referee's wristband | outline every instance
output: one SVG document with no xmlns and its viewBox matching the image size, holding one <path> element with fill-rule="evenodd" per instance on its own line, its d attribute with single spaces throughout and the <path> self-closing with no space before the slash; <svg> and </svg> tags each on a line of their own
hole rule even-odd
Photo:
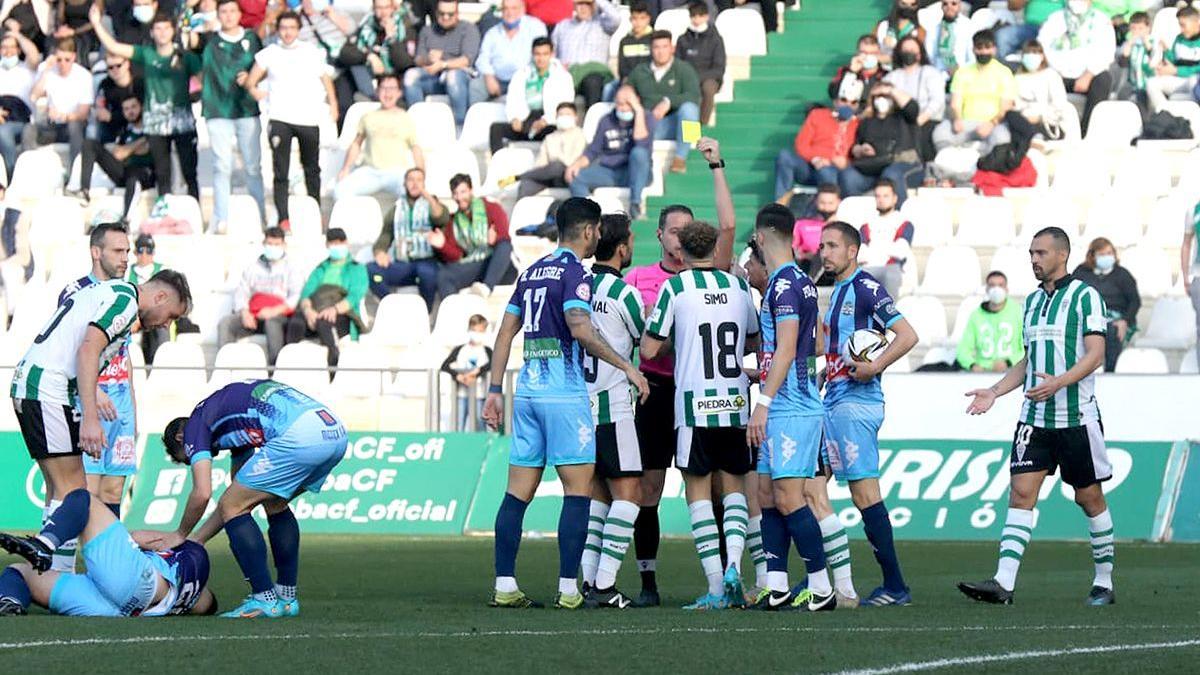
<svg viewBox="0 0 1200 675">
<path fill-rule="evenodd" d="M 765 408 L 769 409 L 773 401 L 773 398 L 764 394 L 759 394 L 756 404 Z"/>
<path fill-rule="evenodd" d="M 503 390 L 502 385 L 498 384 L 490 384 L 488 390 L 488 394 L 502 394 Z"/>
</svg>

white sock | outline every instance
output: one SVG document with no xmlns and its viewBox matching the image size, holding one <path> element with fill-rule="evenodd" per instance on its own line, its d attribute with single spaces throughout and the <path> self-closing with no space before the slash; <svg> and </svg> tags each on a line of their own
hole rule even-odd
<svg viewBox="0 0 1200 675">
<path fill-rule="evenodd" d="M 689 504 L 690 520 L 694 542 L 708 585 L 708 592 L 712 595 L 724 595 L 723 574 L 720 557 L 720 537 L 710 500 L 698 500 Z"/>
<path fill-rule="evenodd" d="M 755 570 L 756 578 L 755 585 L 760 588 L 768 588 L 767 573 L 767 562 L 765 550 L 763 549 L 761 537 L 761 515 L 750 517 L 746 535 L 746 542 Z"/>
<path fill-rule="evenodd" d="M 593 499 L 590 503 L 587 535 L 581 561 L 582 574 L 584 583 L 593 586 L 595 585 L 597 570 L 601 554 L 602 537 L 609 506 L 603 502 Z"/>
<path fill-rule="evenodd" d="M 633 536 L 634 524 L 640 509 L 639 505 L 628 501 L 618 500 L 613 502 L 608 511 L 604 525 L 598 573 L 594 576 L 595 588 L 606 589 L 614 587 L 616 577 Z"/>
<path fill-rule="evenodd" d="M 576 595 L 579 593 L 576 578 L 569 578 L 559 577 L 559 593 L 566 595 Z"/>
<path fill-rule="evenodd" d="M 821 595 L 827 595 L 832 591 L 828 571 L 828 566 L 816 572 L 808 574 L 808 587 L 814 594 Z"/>
<path fill-rule="evenodd" d="M 1095 572 L 1093 585 L 1109 589 L 1113 589 L 1112 578 L 1115 551 L 1113 522 L 1110 511 L 1107 509 L 1100 514 L 1089 519 L 1089 529 Z"/>
<path fill-rule="evenodd" d="M 276 594 L 281 598 L 285 600 L 294 600 L 297 595 L 297 586 L 287 586 L 276 584 L 275 589 Z"/>
<path fill-rule="evenodd" d="M 724 496 L 722 501 L 724 506 L 723 525 L 728 563 L 727 567 L 740 571 L 742 562 L 742 556 L 746 543 L 746 533 L 749 523 L 749 513 L 745 494 L 735 492 Z"/>
<path fill-rule="evenodd" d="M 52 557 L 51 571 L 70 573 L 74 573 L 78 543 L 77 538 L 61 543 L 55 550 Z M 58 508 L 62 505 L 62 501 L 52 499 L 48 505 L 44 507 L 42 521 L 43 525 Z"/>
<path fill-rule="evenodd" d="M 832 572 L 834 585 L 841 594 L 848 597 L 857 597 L 852 578 L 851 560 L 848 537 L 836 514 L 832 514 L 819 521 L 822 538 L 823 548 L 826 555 L 828 570 Z"/>
<path fill-rule="evenodd" d="M 995 579 L 1003 589 L 1010 591 L 1014 589 L 1017 574 L 1023 555 L 1032 535 L 1034 519 L 1033 510 L 1018 509 L 1010 507 L 1007 512 L 1006 521 L 1000 541 L 1000 555 Z"/>
<path fill-rule="evenodd" d="M 775 592 L 786 592 L 790 589 L 787 571 L 769 571 L 767 574 L 767 588 Z"/>
<path fill-rule="evenodd" d="M 514 592 L 518 590 L 518 586 L 515 577 L 507 576 L 496 577 L 495 584 L 495 590 L 499 592 Z"/>
</svg>

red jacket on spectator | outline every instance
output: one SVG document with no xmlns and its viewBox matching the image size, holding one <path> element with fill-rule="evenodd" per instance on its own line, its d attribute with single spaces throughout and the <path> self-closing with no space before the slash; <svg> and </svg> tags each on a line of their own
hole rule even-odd
<svg viewBox="0 0 1200 675">
<path fill-rule="evenodd" d="M 995 197 L 1002 196 L 1004 188 L 1015 187 L 1032 187 L 1036 186 L 1038 174 L 1031 160 L 1026 156 L 1015 170 L 1007 174 L 983 170 L 978 170 L 972 179 L 972 183 L 977 187 L 984 196 Z"/>
<path fill-rule="evenodd" d="M 526 10 L 528 14 L 541 20 L 549 28 L 558 23 L 572 17 L 574 12 L 574 0 L 526 0 Z"/>
<path fill-rule="evenodd" d="M 813 159 L 818 157 L 830 160 L 835 157 L 843 157 L 848 158 L 856 136 L 859 120 L 856 116 L 847 122 L 840 122 L 833 111 L 825 108 L 815 108 L 809 114 L 794 141 L 794 147 L 796 154 L 806 161 L 811 163 Z"/>
<path fill-rule="evenodd" d="M 237 0 L 242 15 L 240 21 L 240 26 L 253 30 L 257 29 L 262 23 L 265 17 L 268 3 L 268 0 Z"/>
<path fill-rule="evenodd" d="M 496 229 L 497 241 L 501 241 L 510 239 L 508 218 L 503 208 L 500 204 L 489 199 L 483 198 L 484 206 L 490 228 Z M 442 228 L 445 235 L 445 241 L 442 247 L 434 249 L 443 263 L 457 263 L 464 257 L 464 251 L 455 239 L 453 220 L 453 215 L 450 222 Z"/>
</svg>

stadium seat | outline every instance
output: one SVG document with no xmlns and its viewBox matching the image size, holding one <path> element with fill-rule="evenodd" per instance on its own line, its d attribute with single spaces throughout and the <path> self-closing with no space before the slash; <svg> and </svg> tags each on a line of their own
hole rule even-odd
<svg viewBox="0 0 1200 675">
<path fill-rule="evenodd" d="M 947 341 L 948 344 L 957 345 L 961 340 L 971 315 L 986 299 L 983 295 L 979 294 L 965 297 L 959 304 L 954 315 L 954 323 L 950 334 Z"/>
<path fill-rule="evenodd" d="M 463 344 L 467 338 L 467 324 L 470 317 L 476 314 L 487 316 L 489 308 L 487 299 L 473 293 L 468 292 L 455 294 L 443 299 L 438 309 L 435 323 L 431 336 L 436 343 L 449 347 Z"/>
<path fill-rule="evenodd" d="M 499 122 L 505 122 L 505 102 L 481 102 L 471 105 L 467 112 L 459 139 L 459 143 L 473 151 L 485 151 L 489 148 L 491 124 Z"/>
<path fill-rule="evenodd" d="M 263 227 L 260 217 L 257 204 L 249 194 L 231 194 L 229 205 L 229 219 L 226 225 L 226 234 L 232 241 L 251 242 L 261 242 Z"/>
<path fill-rule="evenodd" d="M 631 30 L 631 23 L 628 15 L 622 12 L 621 20 L 616 30 L 610 37 L 609 46 L 609 57 L 611 62 L 619 56 L 620 42 Z"/>
<path fill-rule="evenodd" d="M 424 344 L 430 336 L 428 313 L 423 300 L 416 294 L 391 294 L 382 299 L 377 309 L 371 331 L 362 336 L 361 341 L 367 344 L 392 348 L 414 347 Z"/>
<path fill-rule="evenodd" d="M 95 191 L 99 189 L 110 190 L 116 189 L 115 185 L 105 172 L 101 170 L 95 170 L 93 174 L 91 182 L 91 190 Z M 78 155 L 73 161 L 69 177 L 65 188 L 75 190 L 80 188 L 81 180 L 81 167 L 82 155 Z M 2 162 L 0 162 L 0 174 L 3 171 Z"/>
<path fill-rule="evenodd" d="M 250 379 L 264 379 L 268 377 L 266 354 L 259 344 L 252 342 L 234 342 L 222 346 L 216 354 L 213 373 L 209 381 L 209 388 L 214 391 L 232 382 Z"/>
<path fill-rule="evenodd" d="M 457 135 L 453 113 L 448 104 L 429 101 L 422 101 L 409 106 L 408 113 L 415 128 L 419 130 L 417 137 L 418 144 L 425 150 L 437 150 L 443 146 L 455 143 Z"/>
<path fill-rule="evenodd" d="M 1140 135 L 1142 130 L 1142 120 L 1140 111 L 1135 103 L 1131 101 L 1110 100 L 1100 102 L 1093 110 L 1087 136 L 1084 140 L 1089 146 L 1127 148 L 1132 140 Z"/>
<path fill-rule="evenodd" d="M 1200 150 L 1196 150 L 1188 154 L 1182 165 L 1179 175 L 1179 180 L 1175 191 L 1191 197 L 1200 192 Z M 1196 133 L 1200 136 L 1200 131 Z"/>
<path fill-rule="evenodd" d="M 300 239 L 319 239 L 323 238 L 322 229 L 322 218 L 320 206 L 315 198 L 305 195 L 289 195 L 288 200 L 289 223 L 293 237 Z"/>
<path fill-rule="evenodd" d="M 1068 194 L 1100 194 L 1112 184 L 1107 162 L 1095 152 L 1085 151 L 1066 153 L 1056 163 L 1051 187 L 1057 192 Z"/>
<path fill-rule="evenodd" d="M 1049 226 L 1055 226 L 1064 229 L 1069 235 L 1074 236 L 1078 234 L 1081 221 L 1078 208 L 1068 194 L 1056 191 L 1042 191 L 1028 201 L 1024 210 L 1023 223 L 1020 233 L 1015 240 L 1018 246 L 1026 248 L 1037 231 Z"/>
<path fill-rule="evenodd" d="M 517 176 L 533 167 L 535 159 L 535 153 L 527 148 L 513 147 L 506 147 L 493 154 L 487 168 L 487 177 L 479 194 L 492 195 L 508 190 L 515 191 L 517 184 L 513 183 L 507 188 L 503 189 L 499 187 L 498 182 L 506 178 Z"/>
<path fill-rule="evenodd" d="M 13 172 L 13 179 L 6 193 L 6 199 L 38 200 L 58 193 L 63 185 L 63 170 L 62 161 L 57 152 L 51 147 L 45 147 L 23 152 L 18 155 Z"/>
<path fill-rule="evenodd" d="M 923 356 L 922 361 L 922 365 L 941 364 L 950 364 L 954 362 L 956 358 L 956 352 L 955 348 L 948 346 L 934 346 L 927 350 Z"/>
<path fill-rule="evenodd" d="M 870 195 L 858 195 L 844 198 L 841 202 L 837 211 L 837 218 L 858 229 L 877 213 L 874 197 Z"/>
<path fill-rule="evenodd" d="M 1138 346 L 1168 349 L 1179 349 L 1194 345 L 1196 337 L 1196 316 L 1189 297 L 1167 296 L 1155 301 L 1148 324 L 1142 333 L 1136 337 L 1135 342 Z"/>
<path fill-rule="evenodd" d="M 1118 165 L 1113 183 L 1113 188 L 1143 198 L 1157 197 L 1168 193 L 1173 185 L 1169 166 L 1160 153 L 1143 149 L 1139 149 L 1131 154 Z"/>
<path fill-rule="evenodd" d="M 680 7 L 678 8 L 670 9 L 660 12 L 657 17 L 654 24 L 655 30 L 667 30 L 671 32 L 675 41 L 687 30 L 690 23 L 690 18 L 686 7 Z"/>
<path fill-rule="evenodd" d="M 1166 102 L 1163 110 L 1173 115 L 1186 119 L 1190 122 L 1194 140 L 1200 135 L 1200 104 L 1190 100 L 1181 101 L 1171 100 Z"/>
<path fill-rule="evenodd" d="M 335 203 L 329 219 L 329 228 L 341 228 L 346 231 L 352 254 L 357 248 L 371 245 L 379 235 L 382 224 L 382 215 L 379 204 L 373 197 L 365 196 L 343 197 Z"/>
<path fill-rule="evenodd" d="M 536 195 L 522 198 L 514 205 L 510 218 L 510 231 L 515 231 L 523 227 L 544 222 L 549 208 L 555 200 L 549 196 Z"/>
<path fill-rule="evenodd" d="M 1084 250 L 1096 237 L 1106 237 L 1118 248 L 1129 247 L 1139 240 L 1143 232 L 1141 211 L 1136 196 L 1126 193 L 1109 192 L 1092 202 L 1088 215 L 1088 219 L 1079 242 Z"/>
<path fill-rule="evenodd" d="M 936 344 L 945 340 L 948 334 L 945 310 L 940 300 L 929 296 L 916 295 L 903 297 L 896 301 L 896 310 L 905 317 L 916 333 L 923 344 Z"/>
<path fill-rule="evenodd" d="M 1144 239 L 1145 243 L 1158 246 L 1169 247 L 1180 246 L 1182 238 L 1182 234 L 1190 216 L 1191 211 L 1195 201 L 1178 193 L 1161 198 L 1156 201 L 1150 213 L 1147 230 Z"/>
<path fill-rule="evenodd" d="M 1120 264 L 1127 268 L 1137 282 L 1138 290 L 1141 296 L 1154 298 L 1164 295 L 1170 291 L 1173 281 L 1172 274 L 1173 266 L 1164 248 L 1148 244 L 1140 244 L 1125 249 L 1119 253 Z"/>
<path fill-rule="evenodd" d="M 32 240 L 47 240 L 57 242 L 63 238 L 74 237 L 85 233 L 85 226 L 83 208 L 77 200 L 70 197 L 60 196 L 51 196 L 41 199 L 32 210 L 29 235 Z"/>
<path fill-rule="evenodd" d="M 337 371 L 332 382 L 332 388 L 340 397 L 377 398 L 383 390 L 384 381 L 392 379 L 386 370 L 390 359 L 386 352 L 370 345 L 352 341 L 345 344 L 340 353 Z"/>
<path fill-rule="evenodd" d="M 1198 355 L 1196 349 L 1188 349 L 1185 353 L 1181 362 L 1179 370 L 1179 374 L 1196 374 L 1200 373 L 1200 366 L 1198 366 Z"/>
<path fill-rule="evenodd" d="M 5 334 L 18 346 L 19 353 L 16 358 L 18 361 L 40 331 L 44 328 L 57 307 L 57 299 L 62 287 L 56 288 L 37 283 L 25 284 L 15 303 L 10 298 L 10 304 L 13 309 L 12 319 Z M 17 364 L 15 359 L 12 364 Z"/>
<path fill-rule="evenodd" d="M 925 295 L 948 296 L 964 296 L 976 293 L 979 289 L 981 281 L 981 274 L 979 258 L 973 248 L 960 245 L 949 245 L 933 250 L 926 262 L 923 279 L 919 291 Z"/>
<path fill-rule="evenodd" d="M 319 399 L 321 394 L 329 390 L 330 382 L 327 370 L 327 348 L 311 342 L 301 342 L 284 346 L 277 357 L 273 379 L 293 387 Z"/>
<path fill-rule="evenodd" d="M 715 25 L 719 33 L 725 38 L 726 54 L 731 57 L 740 57 L 759 56 L 767 54 L 767 39 L 761 14 L 753 9 L 736 7 L 719 12 L 716 18 Z M 663 15 L 658 17 L 661 21 Z"/>
<path fill-rule="evenodd" d="M 1171 45 L 1180 32 L 1177 17 L 1178 9 L 1170 3 L 1164 3 L 1163 7 L 1157 11 L 1154 15 L 1151 31 L 1151 35 L 1156 45 L 1160 44 Z"/>
<path fill-rule="evenodd" d="M 455 143 L 438 147 L 436 152 L 426 154 L 426 185 L 429 192 L 435 196 L 448 199 L 451 195 L 449 181 L 455 175 L 461 173 L 469 175 L 477 190 L 481 185 L 478 162 L 474 153 L 464 146 Z"/>
<path fill-rule="evenodd" d="M 1015 230 L 1012 203 L 1003 197 L 985 197 L 979 196 L 971 199 L 964 205 L 955 240 L 958 244 L 977 247 L 989 247 L 1002 246 L 1014 240 Z"/>
<path fill-rule="evenodd" d="M 997 248 L 994 252 L 985 273 L 995 270 L 1003 272 L 1007 278 L 1009 293 L 1014 296 L 1025 297 L 1037 287 L 1037 281 L 1033 274 L 1029 255 L 1027 247 L 1006 246 Z"/>
<path fill-rule="evenodd" d="M 933 3 L 918 10 L 918 24 L 927 30 L 934 30 L 938 24 L 942 21 L 944 15 L 940 3 Z"/>
<path fill-rule="evenodd" d="M 953 235 L 952 213 L 948 206 L 939 197 L 916 195 L 909 198 L 901 209 L 901 213 L 914 224 L 914 233 L 912 245 L 916 247 L 936 247 L 950 242 Z"/>
<path fill-rule="evenodd" d="M 149 388 L 157 394 L 165 390 L 172 390 L 178 392 L 199 392 L 204 390 L 207 384 L 206 363 L 202 346 L 193 342 L 170 341 L 162 343 L 154 353 L 154 360 L 147 382 Z"/>
<path fill-rule="evenodd" d="M 380 103 L 376 101 L 360 101 L 352 104 L 346 111 L 340 134 L 337 140 L 337 147 L 344 151 L 349 148 L 357 134 L 359 121 L 366 113 L 380 108 Z"/>
<path fill-rule="evenodd" d="M 593 191 L 591 198 L 600 205 L 604 214 L 628 212 L 629 208 L 629 192 L 628 188 L 616 187 L 602 187 Z"/>
<path fill-rule="evenodd" d="M 904 354 L 887 368 L 887 373 L 892 374 L 911 373 L 913 370 L 909 354 Z"/>
<path fill-rule="evenodd" d="M 582 129 L 585 135 L 586 140 L 590 143 L 594 136 L 600 120 L 614 109 L 615 104 L 608 102 L 597 102 L 587 109 L 584 118 Z"/>
<path fill-rule="evenodd" d="M 1117 360 L 1114 372 L 1121 374 L 1166 374 L 1170 372 L 1165 354 L 1158 349 L 1140 348 L 1126 348 L 1121 353 Z"/>
</svg>

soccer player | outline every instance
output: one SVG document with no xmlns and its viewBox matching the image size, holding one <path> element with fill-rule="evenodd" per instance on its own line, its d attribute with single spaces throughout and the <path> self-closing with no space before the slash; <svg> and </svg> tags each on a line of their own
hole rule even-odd
<svg viewBox="0 0 1200 675">
<path fill-rule="evenodd" d="M 884 418 L 884 399 L 879 377 L 883 371 L 917 344 L 918 338 L 911 326 L 896 310 L 893 300 L 879 282 L 858 267 L 857 260 L 861 243 L 859 232 L 847 223 L 836 221 L 823 227 L 820 245 L 823 269 L 835 277 L 832 299 L 824 320 L 826 340 L 825 447 L 826 458 L 836 478 L 848 482 L 854 506 L 860 510 L 865 531 L 883 573 L 883 583 L 861 602 L 861 606 L 905 605 L 911 603 L 911 595 L 904 581 L 894 544 L 891 522 L 879 488 L 879 462 L 878 433 Z M 895 335 L 883 352 L 870 362 L 848 362 L 841 357 L 843 344 L 859 329 L 892 331 Z"/>
<path fill-rule="evenodd" d="M 555 607 L 575 610 L 585 604 L 576 582 L 588 526 L 589 500 L 597 451 L 584 371 L 584 352 L 618 368 L 643 397 L 648 392 L 645 378 L 595 331 L 591 319 L 592 280 L 580 261 L 594 254 L 599 240 L 600 206 L 585 197 L 565 200 L 556 213 L 560 248 L 527 268 L 520 276 L 498 332 L 493 353 L 489 391 L 483 414 L 490 428 L 499 428 L 503 415 L 502 384 L 513 340 L 519 331 L 524 333 L 524 362 L 514 394 L 512 442 L 507 490 L 495 520 L 495 585 L 491 607 L 525 608 L 541 606 L 519 590 L 514 573 L 525 510 L 533 497 L 547 463 L 554 466 L 563 485 L 564 495 L 558 530 L 560 565 Z"/>
<path fill-rule="evenodd" d="M 223 527 L 235 559 L 251 587 L 251 594 L 236 608 L 221 615 L 228 618 L 274 618 L 299 615 L 300 606 L 296 595 L 300 539 L 299 527 L 288 502 L 306 491 L 318 493 L 331 470 L 342 460 L 346 450 L 346 431 L 340 420 L 324 405 L 289 386 L 270 380 L 252 380 L 228 384 L 198 403 L 189 417 L 173 418 L 163 432 L 163 441 L 171 461 L 191 466 L 192 485 L 178 529 L 172 533 L 161 533 L 157 545 L 173 548 L 189 537 L 204 544 Z M 193 536 L 192 532 L 206 511 L 212 492 L 212 460 L 220 451 L 230 451 L 232 481 L 217 503 L 217 508 Z M 267 515 L 271 547 L 277 574 L 277 583 L 272 583 L 263 533 L 250 512 L 260 504 Z"/>
<path fill-rule="evenodd" d="M 589 354 L 585 354 L 584 378 L 588 386 L 596 432 L 596 471 L 594 476 L 587 537 L 581 563 L 583 572 L 585 602 L 588 607 L 625 609 L 633 603 L 615 587 L 615 579 L 632 537 L 639 509 L 642 462 L 634 420 L 635 394 L 623 372 Z M 593 326 L 600 337 L 624 358 L 630 361 L 644 329 L 643 306 L 638 292 L 622 280 L 620 273 L 632 261 L 633 239 L 629 216 L 622 214 L 602 215 L 600 240 L 595 252 L 591 306 Z"/>
<path fill-rule="evenodd" d="M 1076 501 L 1087 516 L 1095 576 L 1086 604 L 1101 606 L 1115 603 L 1112 579 L 1114 552 L 1113 520 L 1100 484 L 1112 476 L 1095 394 L 1095 371 L 1103 364 L 1107 326 L 1105 304 L 1097 290 L 1073 277 L 1066 269 L 1071 245 L 1067 234 L 1058 227 L 1047 227 L 1036 233 L 1030 248 L 1032 269 L 1040 285 L 1025 301 L 1023 322 L 1025 354 L 995 385 L 966 393 L 973 400 L 966 411 L 974 416 L 988 412 L 997 398 L 1023 386 L 1025 398 L 1015 432 L 1010 459 L 1011 484 L 1009 506 L 1001 538 L 998 568 L 994 577 L 980 582 L 958 584 L 960 591 L 978 601 L 1011 605 L 1017 572 L 1035 526 L 1035 507 L 1044 478 L 1061 468 L 1063 481 L 1074 488 Z"/>
<path fill-rule="evenodd" d="M 16 415 L 28 451 L 41 470 L 49 499 L 60 502 L 37 536 L 13 539 L 13 552 L 25 558 L 39 573 L 50 569 L 56 548 L 78 536 L 88 522 L 89 500 L 81 452 L 99 458 L 106 443 L 97 400 L 98 377 L 120 350 L 135 320 L 146 330 L 162 327 L 186 314 L 192 300 L 185 276 L 172 270 L 162 270 L 139 288 L 121 280 L 110 280 L 79 290 L 64 300 L 15 369 L 11 392 Z"/>
<path fill-rule="evenodd" d="M 642 588 L 637 604 L 641 606 L 658 606 L 661 602 L 657 591 L 656 564 L 660 535 L 658 508 L 665 482 L 666 469 L 670 466 L 677 440 L 674 421 L 675 384 L 673 358 L 668 354 L 650 360 L 642 354 L 639 367 L 650 383 L 650 396 L 637 406 L 635 421 L 643 462 L 642 497 L 638 519 L 635 523 L 634 540 Z M 639 291 L 647 311 L 653 307 L 664 283 L 684 268 L 677 233 L 694 219 L 693 211 L 685 205 L 675 204 L 660 210 L 657 232 L 662 258 L 656 263 L 631 269 L 624 280 Z M 712 173 L 719 232 L 714 262 L 716 269 L 729 270 L 732 263 L 734 234 L 736 227 L 735 214 L 718 142 L 710 138 L 701 138 L 696 147 L 709 163 Z M 747 535 L 757 539 L 756 526 Z"/>
<path fill-rule="evenodd" d="M 769 274 L 761 308 L 760 393 L 747 429 L 747 439 L 751 447 L 759 447 L 758 473 L 769 475 L 772 484 L 771 515 L 766 518 L 765 547 L 767 554 L 769 594 L 759 604 L 764 609 L 779 609 L 789 605 L 813 611 L 834 610 L 839 602 L 830 582 L 820 528 L 806 500 L 807 481 L 816 475 L 822 440 L 824 411 L 818 390 L 816 358 L 822 339 L 816 285 L 796 264 L 791 246 L 795 217 L 787 207 L 772 203 L 759 210 L 753 239 Z M 807 564 L 808 586 L 793 598 L 787 581 L 786 564 L 789 538 Z"/>
<path fill-rule="evenodd" d="M 668 281 L 661 290 L 640 345 L 642 356 L 655 359 L 673 346 L 676 354 L 674 373 L 676 385 L 674 418 L 678 437 L 675 463 L 683 473 L 694 541 L 709 589 L 686 609 L 721 609 L 745 603 L 739 570 L 749 521 L 747 503 L 742 486 L 751 466 L 751 454 L 745 438 L 745 422 L 748 418 L 748 380 L 740 365 L 748 343 L 757 339 L 758 325 L 756 310 L 746 281 L 713 267 L 718 232 L 712 226 L 696 221 L 679 231 L 680 249 L 686 270 Z M 727 563 L 722 571 L 719 533 L 713 509 L 712 494 L 713 473 L 720 477 Z"/>
<path fill-rule="evenodd" d="M 11 565 L 0 574 L 0 615 L 24 615 L 32 602 L 60 615 L 98 617 L 155 616 L 216 613 L 217 601 L 207 586 L 210 568 L 208 556 L 203 546 L 195 541 L 186 541 L 166 550 L 144 550 L 108 507 L 93 495 L 89 497 L 87 523 L 79 536 L 86 568 L 86 574 L 54 571 L 38 574 L 30 564 Z M 0 534 L 0 546 L 10 551 L 21 547 L 20 541 L 8 534 Z"/>
</svg>

